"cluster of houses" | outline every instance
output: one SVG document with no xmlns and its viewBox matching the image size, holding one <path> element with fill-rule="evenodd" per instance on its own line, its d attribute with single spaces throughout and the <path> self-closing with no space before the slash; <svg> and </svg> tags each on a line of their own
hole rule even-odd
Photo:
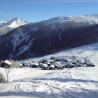
<svg viewBox="0 0 98 98">
<path fill-rule="evenodd" d="M 42 59 L 38 61 L 32 61 L 29 63 L 23 63 L 21 64 L 20 62 L 16 61 L 9 60 L 1 61 L 0 63 L 0 67 L 9 68 L 16 68 L 25 67 L 36 68 L 40 68 L 44 70 L 55 70 L 59 69 L 57 70 L 67 68 L 82 67 L 94 67 L 95 66 L 91 61 L 89 58 L 85 57 L 70 56 L 64 56 L 52 57 L 54 56 L 50 57 L 49 59 Z"/>
<path fill-rule="evenodd" d="M 86 58 L 79 58 L 75 56 L 70 56 L 72 57 L 67 56 L 65 57 L 52 57 L 48 60 L 46 60 L 44 59 L 39 62 L 39 66 L 43 69 L 46 70 L 44 69 L 48 70 L 49 68 L 49 70 L 53 69 L 51 70 L 56 69 L 61 69 L 68 68 L 81 67 L 94 67 L 95 65 L 90 61 L 91 60 L 85 57 Z"/>
<path fill-rule="evenodd" d="M 34 68 L 40 68 L 44 70 L 54 70 L 59 69 L 57 70 L 67 68 L 82 67 L 94 67 L 95 66 L 91 61 L 89 58 L 85 57 L 70 56 L 60 56 L 56 57 L 51 57 L 48 59 L 42 59 L 38 61 L 32 61 L 31 63 L 27 64 L 26 63 L 22 65 Z"/>
</svg>

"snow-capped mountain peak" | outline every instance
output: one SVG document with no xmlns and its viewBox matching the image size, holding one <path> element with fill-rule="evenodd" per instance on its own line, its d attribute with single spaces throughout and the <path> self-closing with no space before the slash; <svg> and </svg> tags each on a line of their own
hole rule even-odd
<svg viewBox="0 0 98 98">
<path fill-rule="evenodd" d="M 25 21 L 21 18 L 15 18 L 13 19 L 8 22 L 8 27 L 13 28 L 20 27 L 18 26 L 24 25 L 28 22 Z"/>
<path fill-rule="evenodd" d="M 14 18 L 8 21 L 0 21 L 0 26 L 3 27 L 15 28 L 20 26 L 23 25 L 27 24 L 28 23 L 21 18 Z"/>
<path fill-rule="evenodd" d="M 2 35 L 12 30 L 13 29 L 26 24 L 29 23 L 25 21 L 21 18 L 14 18 L 8 21 L 0 21 L 0 35 Z"/>
</svg>

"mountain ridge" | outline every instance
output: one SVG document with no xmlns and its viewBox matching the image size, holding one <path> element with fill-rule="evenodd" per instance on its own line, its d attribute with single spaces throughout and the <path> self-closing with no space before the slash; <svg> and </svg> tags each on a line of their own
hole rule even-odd
<svg viewBox="0 0 98 98">
<path fill-rule="evenodd" d="M 35 23 L 30 23 L 19 27 L 0 37 L 0 54 L 0 59 L 23 59 L 41 56 L 45 55 L 59 51 L 64 50 L 62 49 L 67 49 L 80 46 L 83 45 L 89 44 L 93 43 L 98 42 L 98 25 L 96 21 L 98 21 L 98 20 L 95 19 L 95 22 L 92 22 L 93 18 L 88 19 L 86 22 L 84 19 L 82 23 L 80 18 L 75 21 L 62 22 L 57 22 L 59 21 L 52 22 L 54 24 L 51 24 L 51 20 L 51 19 L 46 21 L 42 21 Z M 47 24 L 48 21 L 50 21 L 50 23 Z M 87 25 L 87 22 L 89 20 L 90 20 L 88 23 Z M 62 20 L 61 17 L 60 20 Z M 81 21 L 76 21 L 79 20 Z"/>
</svg>

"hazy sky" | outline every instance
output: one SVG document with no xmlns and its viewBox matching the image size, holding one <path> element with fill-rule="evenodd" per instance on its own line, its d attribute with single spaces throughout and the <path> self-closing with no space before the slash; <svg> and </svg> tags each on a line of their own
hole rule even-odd
<svg viewBox="0 0 98 98">
<path fill-rule="evenodd" d="M 98 14 L 98 0 L 0 0 L 0 20 L 8 20 L 15 17 L 19 17 L 24 19 L 28 21 L 33 21 L 33 22 L 47 19 L 58 16 L 76 16 L 83 15 Z"/>
</svg>

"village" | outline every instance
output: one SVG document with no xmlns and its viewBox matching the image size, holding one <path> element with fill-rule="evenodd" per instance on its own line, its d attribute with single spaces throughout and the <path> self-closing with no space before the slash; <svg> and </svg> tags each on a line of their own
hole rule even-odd
<svg viewBox="0 0 98 98">
<path fill-rule="evenodd" d="M 47 59 L 33 60 L 29 62 L 22 62 L 22 63 L 18 61 L 10 60 L 2 60 L 0 63 L 0 67 L 7 68 L 22 68 L 26 67 L 33 68 L 39 68 L 43 70 L 61 70 L 65 68 L 69 68 L 82 67 L 93 67 L 95 66 L 88 57 L 84 57 L 70 56 L 60 56 L 54 57 L 56 56 L 51 56 L 51 57 Z"/>
</svg>

